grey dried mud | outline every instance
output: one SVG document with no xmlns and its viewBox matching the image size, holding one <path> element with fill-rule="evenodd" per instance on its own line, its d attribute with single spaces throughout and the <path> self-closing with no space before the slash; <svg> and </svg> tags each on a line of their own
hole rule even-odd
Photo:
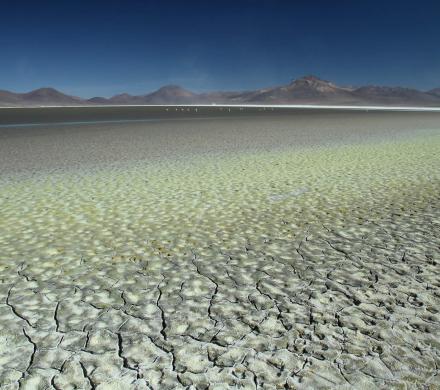
<svg viewBox="0 0 440 390">
<path fill-rule="evenodd" d="M 245 389 L 374 388 L 438 388 L 440 384 L 440 268 L 440 135 L 405 140 L 291 151 L 234 153 L 223 156 L 200 156 L 178 162 L 136 163 L 108 168 L 2 179 L 0 199 L 0 387 L 7 389 L 108 389 L 241 388 Z"/>
</svg>

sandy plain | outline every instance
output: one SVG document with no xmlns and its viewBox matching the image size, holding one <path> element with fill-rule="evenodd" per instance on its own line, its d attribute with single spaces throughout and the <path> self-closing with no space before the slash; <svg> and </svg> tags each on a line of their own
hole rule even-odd
<svg viewBox="0 0 440 390">
<path fill-rule="evenodd" d="M 375 112 L 329 113 L 325 111 L 284 115 L 239 115 L 150 122 L 2 127 L 0 133 L 0 387 L 7 389 L 117 389 L 230 388 L 257 389 L 439 388 L 440 353 L 440 114 Z"/>
</svg>

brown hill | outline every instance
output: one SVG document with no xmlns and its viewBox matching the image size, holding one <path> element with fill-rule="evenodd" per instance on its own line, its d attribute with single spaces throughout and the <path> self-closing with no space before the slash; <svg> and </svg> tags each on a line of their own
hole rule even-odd
<svg viewBox="0 0 440 390">
<path fill-rule="evenodd" d="M 343 87 L 339 87 L 328 81 L 322 80 L 314 76 L 306 76 L 299 79 L 294 80 L 288 85 L 261 90 L 251 93 L 244 97 L 245 101 L 255 103 L 262 102 L 276 104 L 287 104 L 291 103 L 304 104 L 342 104 L 352 102 L 351 90 Z"/>
<path fill-rule="evenodd" d="M 195 103 L 199 100 L 198 95 L 179 86 L 175 85 L 167 85 L 150 94 L 143 96 L 145 104 L 169 104 L 169 102 L 173 102 L 175 104 L 191 104 Z"/>
<path fill-rule="evenodd" d="M 436 88 L 434 89 L 433 89 L 429 91 L 428 92 L 428 93 L 433 95 L 436 96 L 440 97 L 440 88 Z"/>
<path fill-rule="evenodd" d="M 3 90 L 0 90 L 0 106 L 13 106 L 20 105 L 20 98 L 19 94 Z"/>
<path fill-rule="evenodd" d="M 432 106 L 439 105 L 440 101 L 439 97 L 437 97 L 431 94 L 414 89 L 398 87 L 374 86 L 366 86 L 355 89 L 352 93 L 355 100 L 363 102 L 367 104 L 394 105 L 421 105 Z"/>
<path fill-rule="evenodd" d="M 46 106 L 53 105 L 80 105 L 84 104 L 84 100 L 80 98 L 64 94 L 52 88 L 42 88 L 26 93 L 16 93 L 5 91 L 0 91 L 0 105 L 7 106 L 38 106 L 42 105 Z"/>
<path fill-rule="evenodd" d="M 304 104 L 342 105 L 429 106 L 440 106 L 440 88 L 425 92 L 414 89 L 399 87 L 375 86 L 363 86 L 356 88 L 339 86 L 329 81 L 323 80 L 315 76 L 306 76 L 295 80 L 286 85 L 248 91 L 219 91 L 197 94 L 176 85 L 167 85 L 151 93 L 143 95 L 132 95 L 125 93 L 114 96 L 110 98 L 96 97 L 87 100 L 64 94 L 52 88 L 42 88 L 23 94 L 0 90 L 0 106 L 94 105 L 126 105 L 185 104 Z"/>
</svg>

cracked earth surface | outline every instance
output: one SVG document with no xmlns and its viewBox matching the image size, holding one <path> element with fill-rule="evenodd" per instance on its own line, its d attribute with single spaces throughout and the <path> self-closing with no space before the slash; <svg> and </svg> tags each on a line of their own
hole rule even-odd
<svg viewBox="0 0 440 390">
<path fill-rule="evenodd" d="M 92 172 L 81 172 L 3 180 L 0 201 L 0 387 L 7 389 L 167 389 L 182 388 L 211 389 L 236 388 L 250 389 L 367 388 L 438 388 L 440 359 L 440 138 L 433 135 L 430 139 L 325 148 L 313 150 L 234 154 L 221 158 L 200 157 L 187 162 L 115 167 Z"/>
</svg>

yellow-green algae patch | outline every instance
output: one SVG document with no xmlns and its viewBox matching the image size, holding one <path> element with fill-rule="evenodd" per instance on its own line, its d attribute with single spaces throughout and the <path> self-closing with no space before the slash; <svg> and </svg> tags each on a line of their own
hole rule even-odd
<svg viewBox="0 0 440 390">
<path fill-rule="evenodd" d="M 267 152 L 193 158 L 185 161 L 145 165 L 139 164 L 119 169 L 104 169 L 91 173 L 80 171 L 2 184 L 0 203 L 0 238 L 2 267 L 17 261 L 52 259 L 54 267 L 59 259 L 75 259 L 106 255 L 116 260 L 152 258 L 174 256 L 214 242 L 226 248 L 241 245 L 239 241 L 267 235 L 303 234 L 305 227 L 321 226 L 348 218 L 367 218 L 381 213 L 383 203 L 392 203 L 397 211 L 405 212 L 405 208 L 412 202 L 422 203 L 439 192 L 440 158 L 440 136 L 402 142 L 344 146 L 288 152 Z M 278 224 L 283 220 L 289 220 L 288 232 Z"/>
</svg>

